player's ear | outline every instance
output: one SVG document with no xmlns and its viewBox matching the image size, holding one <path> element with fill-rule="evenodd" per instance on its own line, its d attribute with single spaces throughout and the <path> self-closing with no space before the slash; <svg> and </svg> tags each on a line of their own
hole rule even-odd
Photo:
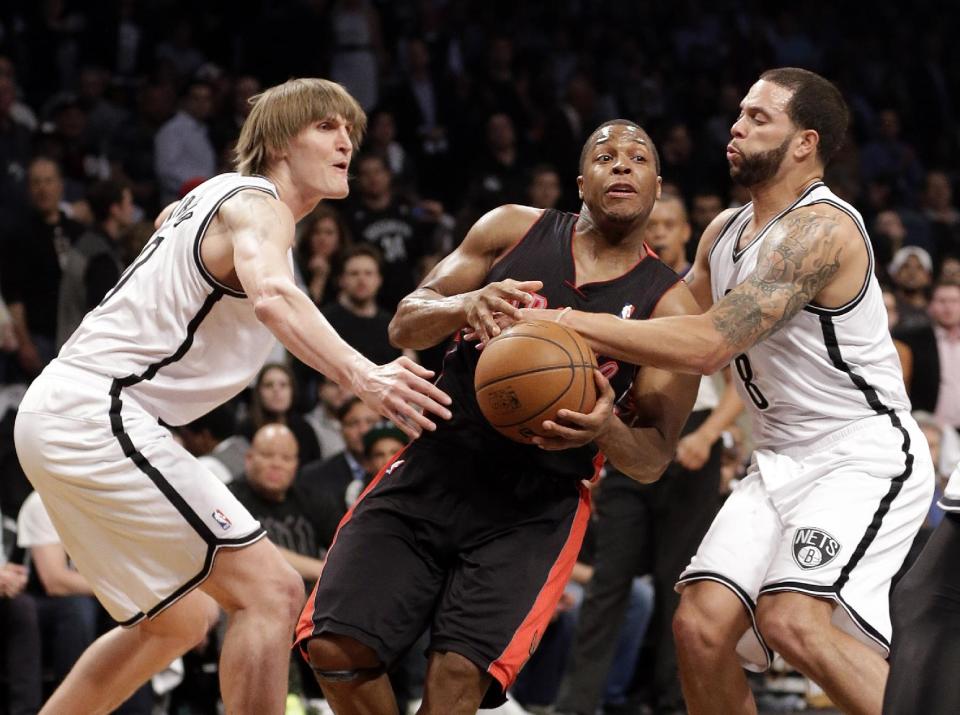
<svg viewBox="0 0 960 715">
<path fill-rule="evenodd" d="M 798 131 L 798 139 L 795 150 L 795 155 L 798 160 L 804 160 L 812 154 L 816 154 L 819 143 L 819 135 L 815 130 L 811 129 Z"/>
<path fill-rule="evenodd" d="M 584 196 L 583 191 L 583 184 L 584 182 L 582 174 L 577 177 L 578 196 L 582 200 Z"/>
<path fill-rule="evenodd" d="M 656 194 L 656 198 L 658 201 L 661 197 L 662 191 L 662 177 L 657 176 L 656 183 L 657 183 Z"/>
</svg>

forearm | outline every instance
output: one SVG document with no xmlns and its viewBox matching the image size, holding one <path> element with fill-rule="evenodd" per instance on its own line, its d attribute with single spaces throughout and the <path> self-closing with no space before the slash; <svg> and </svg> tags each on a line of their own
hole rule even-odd
<svg viewBox="0 0 960 715">
<path fill-rule="evenodd" d="M 733 385 L 728 383 L 725 388 L 717 405 L 696 431 L 708 438 L 712 445 L 720 436 L 737 418 L 743 410 L 743 404 Z"/>
<path fill-rule="evenodd" d="M 420 288 L 402 300 L 389 327 L 390 342 L 396 347 L 417 350 L 422 350 L 436 345 L 467 324 L 467 315 L 464 295 L 444 296 L 428 288 Z"/>
<path fill-rule="evenodd" d="M 325 562 L 319 559 L 303 555 L 282 547 L 278 547 L 281 554 L 285 559 L 297 572 L 302 578 L 308 581 L 315 581 L 319 578 Z"/>
<path fill-rule="evenodd" d="M 32 343 L 23 303 L 10 303 L 8 307 L 15 336 L 20 345 Z"/>
<path fill-rule="evenodd" d="M 327 376 L 345 388 L 352 389 L 357 379 L 373 364 L 345 342 L 335 331 L 306 294 L 301 291 L 290 281 L 280 284 L 271 294 L 256 301 L 255 310 L 258 318 L 294 356 L 317 371 Z"/>
<path fill-rule="evenodd" d="M 563 316 L 562 323 L 572 328 L 589 341 L 597 353 L 635 364 L 659 368 L 675 372 L 698 374 L 711 374 L 726 365 L 733 357 L 731 350 L 706 314 L 665 317 L 645 321 L 621 319 L 611 315 L 571 311 Z"/>
<path fill-rule="evenodd" d="M 92 591 L 86 579 L 80 573 L 67 568 L 49 573 L 39 573 L 40 580 L 48 596 L 92 595 Z"/>
<path fill-rule="evenodd" d="M 672 460 L 677 445 L 669 440 L 655 427 L 630 428 L 617 417 L 612 417 L 606 431 L 594 441 L 610 463 L 618 470 L 629 477 L 641 483 L 649 483 L 657 481 Z"/>
</svg>

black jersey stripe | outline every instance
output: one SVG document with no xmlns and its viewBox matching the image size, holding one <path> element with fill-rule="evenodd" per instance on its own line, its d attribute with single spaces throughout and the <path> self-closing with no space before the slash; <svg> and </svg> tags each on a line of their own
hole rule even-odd
<svg viewBox="0 0 960 715">
<path fill-rule="evenodd" d="M 224 547 L 240 547 L 253 543 L 265 534 L 265 530 L 261 528 L 248 535 L 233 539 L 218 538 L 164 476 L 134 444 L 123 423 L 121 394 L 124 388 L 152 379 L 160 369 L 181 359 L 192 346 L 196 332 L 203 321 L 223 295 L 223 290 L 213 290 L 192 320 L 187 324 L 187 334 L 175 353 L 149 366 L 142 374 L 113 379 L 109 393 L 110 405 L 108 413 L 112 432 L 126 457 L 151 480 L 163 495 L 208 546 L 203 566 L 199 572 L 169 596 L 163 599 L 146 614 L 140 613 L 120 624 L 127 627 L 134 625 L 144 618 L 152 617 L 171 605 L 206 579 L 210 572 L 217 549 Z"/>
<path fill-rule="evenodd" d="M 752 205 L 749 202 L 733 212 L 724 223 L 713 243 L 708 253 L 708 263 L 711 258 L 719 243 L 735 220 Z"/>
<path fill-rule="evenodd" d="M 834 367 L 848 375 L 855 386 L 862 392 L 867 403 L 878 415 L 886 415 L 894 426 L 901 434 L 903 439 L 901 448 L 904 454 L 905 462 L 903 472 L 891 479 L 888 491 L 881 500 L 867 528 L 850 559 L 843 568 L 834 586 L 838 594 L 850 578 L 850 574 L 862 558 L 875 538 L 893 501 L 900 492 L 904 483 L 910 476 L 913 470 L 914 457 L 910 451 L 911 438 L 894 410 L 884 404 L 880 399 L 875 388 L 845 362 L 841 354 L 832 317 L 828 315 L 820 315 L 820 321 L 827 350 Z"/>
<path fill-rule="evenodd" d="M 868 257 L 868 265 L 860 291 L 851 301 L 837 308 L 827 308 L 810 303 L 803 308 L 807 311 L 819 315 L 841 315 L 847 313 L 857 306 L 865 296 L 868 290 L 871 277 L 874 273 L 875 260 L 871 242 L 862 221 L 848 208 L 830 198 L 825 198 L 810 203 L 808 206 L 823 204 L 829 205 L 848 215 L 857 228 L 865 244 Z"/>
<path fill-rule="evenodd" d="M 768 231 L 782 218 L 797 207 L 801 202 L 815 190 L 825 185 L 821 181 L 817 181 L 812 184 L 797 197 L 793 203 L 770 220 L 743 249 L 737 249 L 742 229 L 733 244 L 732 258 L 734 263 L 737 263 L 750 248 L 763 238 Z"/>
<path fill-rule="evenodd" d="M 856 626 L 869 638 L 885 649 L 889 651 L 890 645 L 888 639 L 853 608 L 839 593 L 835 587 L 796 581 L 785 580 L 766 584 L 760 590 L 760 595 L 784 591 L 804 593 L 810 595 L 832 599 L 841 606 Z"/>
<path fill-rule="evenodd" d="M 276 193 L 264 187 L 253 185 L 242 185 L 233 189 L 220 198 L 205 216 L 197 232 L 194 242 L 193 252 L 195 263 L 204 279 L 215 289 L 221 291 L 230 297 L 245 298 L 246 294 L 242 291 L 238 291 L 220 282 L 211 274 L 202 261 L 200 250 L 201 244 L 210 223 L 222 204 L 240 192 L 248 190 L 257 190 L 278 199 Z"/>
</svg>

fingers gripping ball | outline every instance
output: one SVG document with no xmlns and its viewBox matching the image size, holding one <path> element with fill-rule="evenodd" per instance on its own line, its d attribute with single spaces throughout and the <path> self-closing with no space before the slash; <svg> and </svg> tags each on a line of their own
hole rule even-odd
<svg viewBox="0 0 960 715">
<path fill-rule="evenodd" d="M 507 437 L 520 443 L 530 443 L 533 436 L 545 436 L 541 424 L 546 420 L 556 420 L 557 411 L 564 409 L 586 413 L 592 410 L 597 398 L 593 372 L 597 365 L 595 355 L 585 340 L 574 331 L 556 322 L 535 320 L 518 322 L 489 342 L 482 352 L 475 371 L 475 392 L 480 409 L 490 424 Z"/>
</svg>

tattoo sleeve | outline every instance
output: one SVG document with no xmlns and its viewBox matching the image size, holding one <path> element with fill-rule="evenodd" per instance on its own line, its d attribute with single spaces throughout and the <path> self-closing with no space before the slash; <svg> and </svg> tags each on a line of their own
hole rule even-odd
<svg viewBox="0 0 960 715">
<path fill-rule="evenodd" d="M 800 211 L 786 215 L 763 241 L 759 251 L 756 268 L 749 278 L 719 301 L 710 312 L 713 324 L 731 348 L 740 352 L 765 339 L 780 329 L 824 288 L 840 268 L 841 240 L 840 224 L 833 216 L 807 211 Z"/>
</svg>

